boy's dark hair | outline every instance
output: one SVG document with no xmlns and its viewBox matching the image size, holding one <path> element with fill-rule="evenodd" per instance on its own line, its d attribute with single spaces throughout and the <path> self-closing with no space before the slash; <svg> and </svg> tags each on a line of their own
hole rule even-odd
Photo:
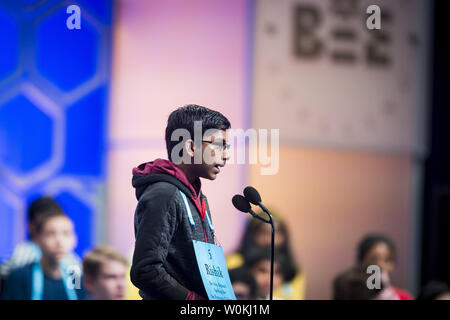
<svg viewBox="0 0 450 320">
<path fill-rule="evenodd" d="M 202 121 L 202 136 L 208 129 L 228 130 L 231 126 L 229 120 L 219 112 L 194 104 L 190 104 L 185 106 L 184 106 L 177 109 L 171 113 L 168 119 L 165 134 L 166 146 L 169 160 L 173 161 L 171 155 L 173 148 L 182 140 L 176 141 L 171 141 L 172 133 L 177 129 L 186 129 L 190 133 L 191 139 L 194 139 L 194 121 Z"/>
<path fill-rule="evenodd" d="M 52 198 L 48 196 L 44 196 L 33 201 L 28 208 L 27 217 L 29 222 L 34 223 L 35 223 L 38 218 L 41 214 L 45 214 L 49 212 L 56 212 L 63 213 L 63 211 L 60 205 Z"/>
<path fill-rule="evenodd" d="M 57 217 L 65 217 L 69 219 L 69 218 L 63 211 L 51 210 L 53 211 L 48 211 L 37 216 L 34 222 L 36 234 L 40 234 L 46 222 L 52 218 Z"/>
<path fill-rule="evenodd" d="M 370 274 L 366 274 L 367 266 L 359 264 L 355 266 L 348 269 L 341 273 L 336 276 L 333 282 L 333 300 L 370 300 L 376 297 L 376 295 L 380 293 L 383 288 L 382 281 L 380 289 L 369 289 L 367 286 L 367 281 Z"/>
<path fill-rule="evenodd" d="M 373 233 L 375 234 L 369 234 L 364 237 L 360 242 L 357 249 L 357 262 L 362 263 L 365 257 L 370 250 L 376 245 L 380 243 L 386 244 L 389 248 L 393 256 L 394 260 L 396 256 L 396 248 L 394 242 L 388 237 L 386 235 Z"/>
<path fill-rule="evenodd" d="M 231 269 L 229 272 L 231 283 L 239 282 L 244 283 L 248 285 L 250 289 L 250 297 L 256 297 L 257 289 L 257 284 L 251 272 L 248 268 L 244 267 L 239 267 L 237 268 Z"/>
</svg>

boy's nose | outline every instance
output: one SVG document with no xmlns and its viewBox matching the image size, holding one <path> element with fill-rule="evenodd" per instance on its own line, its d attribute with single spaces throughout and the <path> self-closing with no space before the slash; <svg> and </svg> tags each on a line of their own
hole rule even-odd
<svg viewBox="0 0 450 320">
<path fill-rule="evenodd" d="M 223 151 L 222 156 L 223 162 L 224 160 L 224 166 L 225 164 L 225 163 L 228 159 L 229 161 L 229 155 L 228 150 L 224 150 L 226 151 Z"/>
</svg>

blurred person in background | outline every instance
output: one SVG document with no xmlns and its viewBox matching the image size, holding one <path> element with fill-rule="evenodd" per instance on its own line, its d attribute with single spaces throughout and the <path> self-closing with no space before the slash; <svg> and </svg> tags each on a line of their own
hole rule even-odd
<svg viewBox="0 0 450 320">
<path fill-rule="evenodd" d="M 99 246 L 85 255 L 83 259 L 83 277 L 86 290 L 88 293 L 88 299 L 97 300 L 124 300 L 127 286 L 126 277 L 128 269 L 128 263 L 126 258 L 114 248 L 107 246 Z"/>
<path fill-rule="evenodd" d="M 274 291 L 274 296 L 282 300 L 303 300 L 305 295 L 305 279 L 304 275 L 298 267 L 293 256 L 290 245 L 290 240 L 288 230 L 286 224 L 278 215 L 274 214 L 273 216 L 275 228 L 275 256 L 280 255 L 284 256 L 285 262 L 281 269 L 284 279 L 282 285 Z M 254 251 L 262 248 L 270 253 L 271 237 L 271 226 L 258 220 L 249 218 L 239 249 L 234 253 L 227 257 L 227 265 L 229 269 L 236 268 L 245 264 Z"/>
<path fill-rule="evenodd" d="M 34 225 L 35 240 L 40 249 L 41 257 L 39 261 L 31 263 L 19 268 L 13 270 L 7 279 L 2 294 L 2 298 L 8 300 L 76 300 L 84 298 L 84 291 L 81 285 L 81 271 L 69 265 L 65 264 L 64 257 L 73 250 L 76 244 L 76 238 L 72 221 L 60 210 L 53 210 L 41 215 L 35 220 Z"/>
<path fill-rule="evenodd" d="M 251 253 L 246 261 L 244 266 L 250 270 L 257 284 L 257 290 L 256 299 L 267 300 L 270 298 L 270 278 L 271 260 L 270 251 L 262 247 L 257 249 L 256 249 Z M 284 299 L 276 293 L 281 292 L 281 288 L 284 282 L 284 278 L 282 270 L 286 260 L 282 254 L 275 253 L 274 259 L 273 282 L 273 300 L 280 300 Z"/>
<path fill-rule="evenodd" d="M 13 253 L 10 259 L 0 266 L 0 277 L 6 279 L 13 270 L 20 268 L 31 263 L 38 262 L 41 258 L 41 251 L 39 247 L 36 243 L 36 223 L 41 217 L 49 212 L 63 212 L 61 206 L 51 197 L 46 196 L 34 200 L 30 205 L 27 211 L 28 229 L 30 240 L 19 244 L 15 248 Z M 81 269 L 81 259 L 74 252 L 68 252 L 64 259 L 65 263 L 68 265 L 76 265 Z"/>
<path fill-rule="evenodd" d="M 384 234 L 367 234 L 359 243 L 357 249 L 357 263 L 367 265 L 378 265 L 382 271 L 386 272 L 386 277 L 391 278 L 394 270 L 395 270 L 396 254 L 396 249 L 395 245 L 391 239 Z M 399 300 L 412 300 L 413 296 L 407 291 L 394 286 L 393 289 Z"/>
<path fill-rule="evenodd" d="M 251 272 L 248 268 L 243 267 L 239 267 L 234 269 L 230 270 L 229 274 L 233 289 L 237 300 L 252 300 L 256 299 L 256 296 L 258 287 L 256 281 Z"/>
<path fill-rule="evenodd" d="M 423 287 L 420 293 L 417 298 L 417 300 L 450 300 L 450 287 L 446 283 L 438 281 L 432 281 Z"/>
<path fill-rule="evenodd" d="M 367 272 L 367 266 L 365 265 L 358 264 L 338 274 L 333 281 L 333 300 L 376 300 L 383 296 L 383 300 L 398 300 L 397 295 L 392 294 L 392 290 L 382 291 L 386 289 L 386 283 L 383 281 L 380 282 L 380 287 L 378 288 L 369 289 L 367 282 L 370 275 Z"/>
</svg>

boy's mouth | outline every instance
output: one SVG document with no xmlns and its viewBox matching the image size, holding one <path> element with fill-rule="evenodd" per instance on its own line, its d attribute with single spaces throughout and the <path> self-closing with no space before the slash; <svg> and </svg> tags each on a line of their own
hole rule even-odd
<svg viewBox="0 0 450 320">
<path fill-rule="evenodd" d="M 225 165 L 223 164 L 217 164 L 213 167 L 216 169 L 216 174 L 220 172 L 220 167 L 222 167 Z"/>
</svg>

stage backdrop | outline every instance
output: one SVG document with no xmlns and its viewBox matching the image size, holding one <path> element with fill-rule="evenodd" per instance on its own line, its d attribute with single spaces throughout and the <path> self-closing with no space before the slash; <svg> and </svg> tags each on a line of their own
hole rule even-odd
<svg viewBox="0 0 450 320">
<path fill-rule="evenodd" d="M 256 7 L 254 73 L 253 122 L 256 127 L 266 128 L 273 127 L 280 128 L 282 142 L 305 146 L 316 146 L 388 152 L 423 153 L 425 146 L 424 126 L 426 69 L 424 63 L 426 56 L 426 26 L 422 17 L 428 3 L 421 1 L 324 0 L 320 1 L 306 0 L 273 1 L 268 0 L 259 0 Z M 365 24 L 370 15 L 365 10 L 374 3 L 381 9 L 381 30 L 369 30 Z M 283 112 L 273 112 L 282 108 Z"/>
<path fill-rule="evenodd" d="M 110 68 L 112 0 L 90 1 L 20 1 L 0 0 L 0 227 L 0 261 L 9 256 L 15 244 L 26 239 L 26 206 L 37 197 L 47 194 L 55 197 L 75 223 L 78 240 L 76 251 L 80 255 L 94 244 L 105 222 L 103 215 L 104 203 L 104 184 L 106 171 L 105 144 L 106 139 Z M 73 12 L 66 13 L 69 5 L 79 5 L 81 17 L 81 29 L 68 29 L 67 20 Z"/>
<path fill-rule="evenodd" d="M 108 238 L 111 243 L 125 252 L 130 252 L 134 246 L 133 215 L 137 203 L 131 183 L 131 171 L 133 167 L 158 157 L 167 158 L 164 136 L 168 115 L 177 108 L 192 103 L 216 109 L 228 117 L 234 128 L 246 128 L 248 124 L 248 109 L 250 71 L 252 7 L 249 1 L 234 0 L 230 1 L 215 1 L 205 0 L 187 1 L 183 0 L 157 1 L 124 0 L 118 2 L 117 17 L 115 24 L 114 59 L 111 103 L 109 164 L 108 179 Z M 225 166 L 214 182 L 204 181 L 202 187 L 212 207 L 212 214 L 217 236 L 227 252 L 231 251 L 239 242 L 245 216 L 233 208 L 231 200 L 234 193 L 241 192 L 246 180 L 245 165 Z"/>
<path fill-rule="evenodd" d="M 130 253 L 134 246 L 133 218 L 136 201 L 131 184 L 131 167 L 158 157 L 165 157 L 164 129 L 171 110 L 188 103 L 195 103 L 219 110 L 231 120 L 233 128 L 280 129 L 279 172 L 270 176 L 262 176 L 258 166 L 227 165 L 214 182 L 205 181 L 203 187 L 211 204 L 217 236 L 227 254 L 239 245 L 246 216 L 232 208 L 231 197 L 250 183 L 259 189 L 266 204 L 287 220 L 298 262 L 306 276 L 306 298 L 330 299 L 332 278 L 340 271 L 353 263 L 356 243 L 367 231 L 387 232 L 398 245 L 398 270 L 394 277 L 395 285 L 413 289 L 418 255 L 415 217 L 421 200 L 417 198 L 422 157 L 426 148 L 424 141 L 426 70 L 422 64 L 427 43 L 424 19 L 430 2 L 422 0 L 373 1 L 382 8 L 382 31 L 369 33 L 364 24 L 368 0 L 236 0 L 222 1 L 200 0 L 116 0 L 112 20 L 112 2 L 107 0 L 60 1 L 0 0 L 0 190 L 0 258 L 7 257 L 15 243 L 25 239 L 25 207 L 36 196 L 47 193 L 55 196 L 75 222 L 79 239 L 78 253 L 100 242 L 112 244 L 124 253 Z M 71 4 L 80 5 L 82 18 L 80 30 L 67 30 L 67 6 Z M 110 109 L 108 104 L 109 78 L 111 82 Z M 110 52 L 113 56 L 112 72 L 109 67 Z M 115 42 L 111 45 L 112 28 Z"/>
<path fill-rule="evenodd" d="M 341 271 L 355 262 L 357 242 L 368 232 L 382 232 L 390 236 L 397 245 L 398 254 L 397 269 L 393 278 L 394 283 L 414 291 L 417 287 L 420 235 L 418 231 L 421 169 L 426 150 L 426 134 L 428 74 L 427 70 L 430 2 L 425 0 L 285 0 L 281 1 L 257 0 L 255 9 L 254 56 L 252 123 L 255 128 L 280 128 L 280 173 L 272 176 L 261 176 L 258 168 L 251 168 L 250 182 L 259 187 L 268 204 L 287 220 L 293 239 L 293 246 L 299 262 L 307 277 L 307 298 L 330 298 L 333 278 Z M 378 5 L 381 10 L 381 30 L 369 30 L 366 25 L 367 9 L 371 5 Z"/>
</svg>

